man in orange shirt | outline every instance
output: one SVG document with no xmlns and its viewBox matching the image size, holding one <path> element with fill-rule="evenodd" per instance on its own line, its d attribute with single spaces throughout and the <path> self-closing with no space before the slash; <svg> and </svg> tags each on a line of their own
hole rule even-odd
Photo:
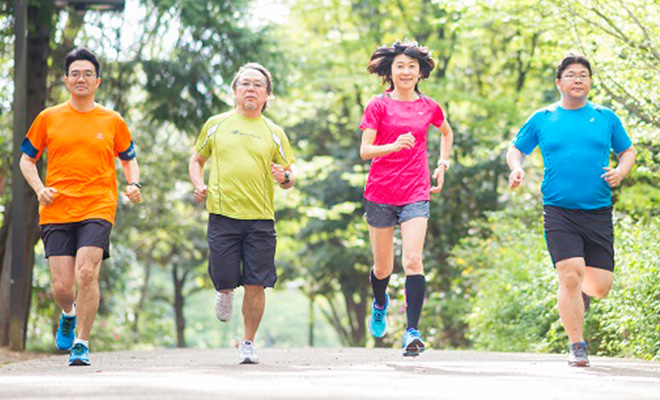
<svg viewBox="0 0 660 400">
<path fill-rule="evenodd" d="M 89 365 L 89 336 L 97 311 L 100 298 L 98 278 L 102 259 L 108 258 L 111 228 L 114 223 L 117 201 L 117 184 L 114 157 L 119 156 L 128 184 L 124 193 L 133 204 L 141 201 L 139 170 L 129 130 L 119 114 L 94 103 L 94 94 L 101 82 L 99 61 L 93 53 L 85 48 L 77 48 L 65 57 L 65 83 L 70 93 L 69 101 L 42 111 L 34 121 L 21 147 L 23 153 L 20 164 L 23 175 L 38 197 L 40 205 L 40 222 L 45 250 L 51 272 L 53 297 L 63 311 L 56 337 L 56 346 L 62 350 L 70 350 L 69 365 Z M 35 163 L 46 149 L 48 158 L 45 186 L 39 175 Z M 73 287 L 77 282 L 77 297 Z M 74 334 L 77 322 L 78 334 Z"/>
</svg>

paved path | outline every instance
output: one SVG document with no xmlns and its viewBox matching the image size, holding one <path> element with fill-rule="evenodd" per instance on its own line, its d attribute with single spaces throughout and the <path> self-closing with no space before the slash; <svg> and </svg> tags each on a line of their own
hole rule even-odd
<svg viewBox="0 0 660 400">
<path fill-rule="evenodd" d="M 592 357 L 592 368 L 572 368 L 567 366 L 564 355 L 505 353 L 484 353 L 468 351 L 428 351 L 416 359 L 403 359 L 396 350 L 378 349 L 260 349 L 261 365 L 237 365 L 237 351 L 233 349 L 169 349 L 165 350 L 93 353 L 91 367 L 66 367 L 67 356 L 56 356 L 7 365 L 0 368 L 0 399 L 119 399 L 124 400 L 205 399 L 375 399 L 419 400 L 424 399 L 595 399 L 599 400 L 646 399 L 660 399 L 660 363 L 632 360 Z"/>
</svg>

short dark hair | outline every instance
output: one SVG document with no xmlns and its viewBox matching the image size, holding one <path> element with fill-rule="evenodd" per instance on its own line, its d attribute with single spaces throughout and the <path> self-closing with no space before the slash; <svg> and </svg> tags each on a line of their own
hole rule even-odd
<svg viewBox="0 0 660 400">
<path fill-rule="evenodd" d="M 587 68 L 589 72 L 589 76 L 593 75 L 592 74 L 592 69 L 590 63 L 586 57 L 582 55 L 573 53 L 569 53 L 557 64 L 556 69 L 556 79 L 559 80 L 561 76 L 565 69 L 574 64 L 580 64 Z"/>
<path fill-rule="evenodd" d="M 242 66 L 235 74 L 231 84 L 232 90 L 236 91 L 238 80 L 243 72 L 250 69 L 255 70 L 261 73 L 266 79 L 266 85 L 267 93 L 270 97 L 273 89 L 271 73 L 263 65 L 254 62 L 250 62 Z M 267 100 L 261 110 L 263 112 L 267 106 Z"/>
<path fill-rule="evenodd" d="M 417 42 L 410 42 L 406 41 L 402 42 L 398 40 L 391 46 L 380 46 L 372 55 L 367 68 L 368 72 L 381 76 L 383 80 L 383 84 L 390 83 L 390 90 L 394 89 L 391 73 L 392 65 L 395 57 L 401 54 L 404 54 L 412 58 L 417 59 L 420 65 L 420 80 L 428 78 L 435 65 L 435 63 L 431 57 L 428 48 L 420 46 Z M 414 91 L 419 92 L 418 88 L 416 83 Z"/>
<path fill-rule="evenodd" d="M 97 57 L 92 51 L 84 47 L 80 47 L 73 50 L 66 55 L 64 62 L 65 75 L 68 76 L 69 68 L 72 63 L 79 60 L 86 60 L 90 62 L 94 65 L 97 77 L 100 77 L 100 65 L 99 61 Z"/>
</svg>

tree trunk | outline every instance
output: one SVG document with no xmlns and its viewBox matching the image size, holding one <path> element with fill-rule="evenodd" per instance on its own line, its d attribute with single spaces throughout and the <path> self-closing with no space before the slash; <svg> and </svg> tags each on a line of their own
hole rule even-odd
<svg viewBox="0 0 660 400">
<path fill-rule="evenodd" d="M 45 106 L 48 67 L 47 63 L 50 52 L 50 40 L 53 29 L 54 5 L 49 1 L 34 2 L 28 7 L 27 68 L 28 81 L 27 86 L 27 125 L 29 126 L 38 114 Z M 34 263 L 34 246 L 37 242 L 40 234 L 37 198 L 33 191 L 26 185 L 26 190 L 16 199 L 11 200 L 26 202 L 26 233 L 24 250 L 25 260 L 23 275 L 24 298 L 11 300 L 23 301 L 25 313 L 20 316 L 23 328 L 22 348 L 24 348 L 26 335 L 32 289 L 32 275 Z M 1 263 L 0 272 L 0 308 L 0 346 L 5 346 L 9 344 L 9 302 L 3 300 L 9 298 L 9 292 L 11 288 L 10 275 L 12 252 L 10 241 L 12 233 L 9 213 L 6 213 L 2 230 L 0 234 Z M 9 204 L 6 210 L 11 210 L 13 205 Z M 12 177 L 12 179 L 24 179 L 21 177 Z M 20 157 L 20 154 L 14 154 L 13 157 Z"/>
<path fill-rule="evenodd" d="M 185 347 L 185 337 L 184 333 L 185 327 L 185 322 L 183 310 L 184 309 L 185 301 L 182 293 L 185 276 L 179 277 L 179 268 L 177 263 L 174 263 L 172 269 L 172 274 L 174 289 L 174 307 L 177 336 L 177 347 L 181 348 Z"/>
</svg>

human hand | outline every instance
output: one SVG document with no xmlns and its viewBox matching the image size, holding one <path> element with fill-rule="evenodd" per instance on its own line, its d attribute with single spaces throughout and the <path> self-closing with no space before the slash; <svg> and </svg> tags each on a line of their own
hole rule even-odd
<svg viewBox="0 0 660 400">
<path fill-rule="evenodd" d="M 42 205 L 47 206 L 51 204 L 54 199 L 55 195 L 58 191 L 54 188 L 50 187 L 44 187 L 44 188 L 40 190 L 37 194 L 38 200 Z"/>
<path fill-rule="evenodd" d="M 446 170 L 446 166 L 438 166 L 435 170 L 433 174 L 433 179 L 436 179 L 437 185 L 430 188 L 430 193 L 438 193 L 442 190 L 444 182 L 444 175 Z"/>
<path fill-rule="evenodd" d="M 520 167 L 514 169 L 511 173 L 509 177 L 509 185 L 511 189 L 514 189 L 524 182 L 525 175 L 524 170 Z"/>
<path fill-rule="evenodd" d="M 397 152 L 403 149 L 410 149 L 414 147 L 415 143 L 415 138 L 411 132 L 409 132 L 399 136 L 395 142 L 392 145 L 393 152 Z"/>
<path fill-rule="evenodd" d="M 285 179 L 286 179 L 285 174 L 284 167 L 278 164 L 271 162 L 271 172 L 273 177 L 277 182 L 281 184 L 284 183 Z"/>
<path fill-rule="evenodd" d="M 194 188 L 194 200 L 199 203 L 201 203 L 206 197 L 208 192 L 208 188 L 206 185 L 202 184 Z"/>
<path fill-rule="evenodd" d="M 127 185 L 125 190 L 125 194 L 130 201 L 134 204 L 138 203 L 138 202 L 142 201 L 141 192 L 140 188 L 135 185 L 131 184 L 130 184 L 128 185 Z"/>
<path fill-rule="evenodd" d="M 605 173 L 601 175 L 610 186 L 612 189 L 620 184 L 624 177 L 620 170 L 617 168 L 604 167 Z"/>
</svg>

